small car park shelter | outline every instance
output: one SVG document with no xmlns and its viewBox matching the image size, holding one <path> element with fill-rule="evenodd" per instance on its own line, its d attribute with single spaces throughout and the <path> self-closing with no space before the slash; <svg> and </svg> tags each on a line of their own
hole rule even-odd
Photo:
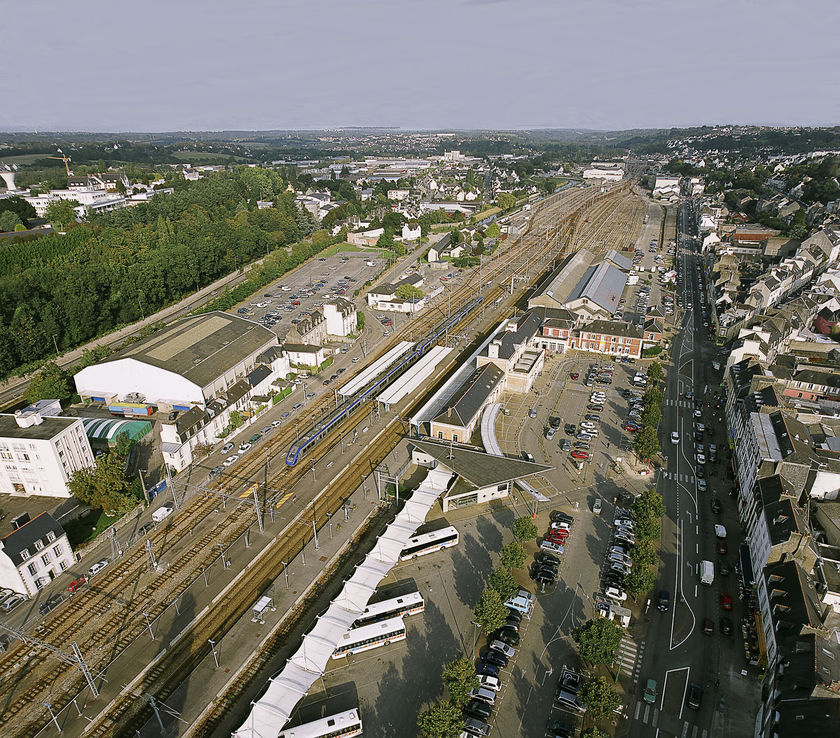
<svg viewBox="0 0 840 738">
<path fill-rule="evenodd" d="M 126 433 L 131 441 L 138 441 L 147 435 L 152 429 L 152 422 L 141 420 L 128 420 L 109 418 L 81 418 L 86 435 L 91 442 L 106 443 L 110 446 L 116 445 L 118 436 L 122 433 Z"/>
</svg>

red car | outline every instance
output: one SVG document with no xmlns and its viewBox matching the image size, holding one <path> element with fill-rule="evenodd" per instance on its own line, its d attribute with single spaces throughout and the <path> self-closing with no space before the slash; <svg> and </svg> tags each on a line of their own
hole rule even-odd
<svg viewBox="0 0 840 738">
<path fill-rule="evenodd" d="M 298 300 L 293 300 L 292 302 L 291 300 L 291 305 L 296 306 L 298 306 L 302 303 Z"/>
<path fill-rule="evenodd" d="M 86 577 L 82 576 L 69 584 L 66 588 L 67 591 L 72 593 L 78 590 L 82 585 L 86 583 L 87 579 Z"/>
<path fill-rule="evenodd" d="M 588 452 L 576 450 L 571 453 L 572 457 L 579 459 L 587 459 L 591 456 Z"/>
<path fill-rule="evenodd" d="M 577 380 L 579 377 L 579 373 L 577 372 L 574 372 L 570 373 L 570 378 L 573 380 Z"/>
<path fill-rule="evenodd" d="M 635 433 L 640 431 L 642 429 L 638 426 L 626 424 L 624 426 L 624 429 L 632 433 Z"/>
<path fill-rule="evenodd" d="M 545 539 L 554 542 L 562 544 L 566 541 L 569 535 L 568 531 L 560 530 L 551 530 L 546 534 Z"/>
<path fill-rule="evenodd" d="M 721 608 L 726 611 L 730 611 L 733 610 L 733 603 L 731 598 L 729 594 L 725 593 L 720 593 L 720 600 Z"/>
<path fill-rule="evenodd" d="M 726 541 L 723 539 L 718 539 L 717 544 L 717 553 L 722 556 L 727 555 L 728 551 L 728 547 Z"/>
</svg>

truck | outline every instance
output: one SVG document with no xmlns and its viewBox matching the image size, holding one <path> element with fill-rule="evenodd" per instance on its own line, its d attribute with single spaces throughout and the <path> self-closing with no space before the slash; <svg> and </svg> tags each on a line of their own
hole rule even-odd
<svg viewBox="0 0 840 738">
<path fill-rule="evenodd" d="M 714 568 L 712 562 L 707 560 L 702 560 L 699 565 L 699 576 L 701 584 L 712 586 L 714 579 Z"/>
</svg>

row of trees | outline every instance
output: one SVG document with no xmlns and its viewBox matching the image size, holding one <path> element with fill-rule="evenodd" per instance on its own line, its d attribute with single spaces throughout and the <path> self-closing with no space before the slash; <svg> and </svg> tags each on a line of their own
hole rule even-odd
<svg viewBox="0 0 840 738">
<path fill-rule="evenodd" d="M 295 260 L 296 252 L 285 248 L 311 234 L 315 226 L 312 216 L 298 208 L 279 173 L 266 169 L 240 168 L 234 171 L 215 173 L 195 182 L 179 182 L 175 192 L 137 206 L 92 217 L 89 223 L 75 225 L 66 233 L 3 246 L 0 262 L 0 379 L 19 367 L 42 361 L 58 346 L 60 350 L 75 347 L 117 327 L 138 320 L 258 258 L 279 250 L 279 258 Z M 257 199 L 273 199 L 277 207 L 259 210 L 256 206 Z"/>
<path fill-rule="evenodd" d="M 614 621 L 599 617 L 590 620 L 578 627 L 572 632 L 572 636 L 577 645 L 580 656 L 589 665 L 610 667 L 614 662 L 616 652 L 620 644 L 623 634 L 621 629 Z M 621 702 L 620 696 L 613 686 L 604 676 L 586 679 L 578 694 L 582 703 L 587 706 L 587 716 L 597 721 L 609 717 Z M 589 735 L 598 735 L 597 731 Z"/>
<path fill-rule="evenodd" d="M 636 498 L 633 507 L 635 526 L 636 543 L 630 554 L 633 564 L 632 570 L 625 581 L 628 592 L 638 599 L 647 594 L 654 585 L 659 560 L 658 545 L 661 529 L 661 522 L 665 511 L 662 496 L 653 488 L 649 488 Z"/>
<path fill-rule="evenodd" d="M 486 587 L 474 612 L 475 622 L 479 624 L 485 632 L 490 633 L 503 625 L 507 617 L 507 609 L 503 603 L 519 589 L 511 570 L 524 568 L 527 556 L 523 542 L 535 538 L 538 531 L 531 518 L 523 517 L 514 521 L 513 530 L 515 540 L 505 545 L 500 552 L 500 565 L 491 573 Z M 420 733 L 425 738 L 458 738 L 463 729 L 462 707 L 469 701 L 469 693 L 479 685 L 471 659 L 461 658 L 447 664 L 442 671 L 442 679 L 447 691 L 447 696 L 421 712 L 417 722 Z"/>
<path fill-rule="evenodd" d="M 641 419 L 641 429 L 636 435 L 634 441 L 634 449 L 639 457 L 643 459 L 650 459 L 660 452 L 660 445 L 658 435 L 658 427 L 661 420 L 661 405 L 663 397 L 660 385 L 664 377 L 664 371 L 660 363 L 653 360 L 647 369 L 648 383 L 644 396 L 644 409 Z"/>
</svg>

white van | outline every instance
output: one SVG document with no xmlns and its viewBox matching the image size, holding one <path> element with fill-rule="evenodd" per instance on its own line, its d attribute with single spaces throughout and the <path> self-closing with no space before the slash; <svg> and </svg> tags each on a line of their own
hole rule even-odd
<svg viewBox="0 0 840 738">
<path fill-rule="evenodd" d="M 173 512 L 173 508 L 169 505 L 163 505 L 152 513 L 152 518 L 155 522 L 159 522 L 163 520 L 167 517 Z"/>
</svg>

